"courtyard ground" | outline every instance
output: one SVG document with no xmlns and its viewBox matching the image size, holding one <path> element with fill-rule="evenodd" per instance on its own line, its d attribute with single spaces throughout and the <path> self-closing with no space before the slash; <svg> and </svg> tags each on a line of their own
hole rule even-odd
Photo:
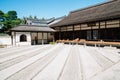
<svg viewBox="0 0 120 80">
<path fill-rule="evenodd" d="M 14 47 L 4 48 L 0 48 L 0 80 L 120 80 L 120 51 L 119 49 L 111 48 L 104 48 L 94 47 L 79 45 L 70 45 L 60 44 L 57 44 L 53 45 L 46 45 L 28 46 Z"/>
</svg>

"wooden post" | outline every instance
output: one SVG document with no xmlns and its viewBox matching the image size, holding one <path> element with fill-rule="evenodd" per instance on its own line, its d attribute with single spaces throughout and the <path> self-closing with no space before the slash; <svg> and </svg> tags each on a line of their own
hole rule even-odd
<svg viewBox="0 0 120 80">
<path fill-rule="evenodd" d="M 53 34 L 53 44 L 55 42 L 54 35 L 54 31 Z"/>
<path fill-rule="evenodd" d="M 81 29 L 81 23 L 80 25 L 80 31 Z"/>
<path fill-rule="evenodd" d="M 119 20 L 119 29 L 120 27 L 120 18 Z"/>
<path fill-rule="evenodd" d="M 47 33 L 47 44 L 48 42 L 48 31 Z"/>
<path fill-rule="evenodd" d="M 105 20 L 105 37 L 107 40 L 107 25 Z"/>
<path fill-rule="evenodd" d="M 44 43 L 44 39 L 43 41 L 44 35 L 42 31 L 42 46 Z"/>
<path fill-rule="evenodd" d="M 38 31 L 37 33 L 37 45 L 38 43 Z"/>
<path fill-rule="evenodd" d="M 100 40 L 100 22 L 99 20 L 99 24 L 98 33 L 98 40 Z"/>
<path fill-rule="evenodd" d="M 16 32 L 14 32 L 14 37 L 15 35 L 14 39 L 15 37 L 15 47 L 16 45 Z"/>
<path fill-rule="evenodd" d="M 80 35 L 79 33 L 80 37 L 79 37 L 81 40 L 81 23 L 80 26 Z"/>
<path fill-rule="evenodd" d="M 11 31 L 11 43 L 13 46 L 13 35 Z"/>
<path fill-rule="evenodd" d="M 32 32 L 30 32 L 31 40 L 31 46 L 32 44 Z"/>
<path fill-rule="evenodd" d="M 73 41 L 75 37 L 74 28 L 74 24 L 73 26 Z"/>
<path fill-rule="evenodd" d="M 59 27 L 59 40 L 61 40 L 61 27 Z"/>
<path fill-rule="evenodd" d="M 12 41 L 11 42 L 13 46 L 13 35 L 11 35 L 11 37 Z"/>
<path fill-rule="evenodd" d="M 66 35 L 65 36 L 67 40 L 67 27 L 66 25 L 66 30 L 65 31 Z"/>
<path fill-rule="evenodd" d="M 91 38 L 93 41 L 93 30 L 91 25 Z"/>
</svg>

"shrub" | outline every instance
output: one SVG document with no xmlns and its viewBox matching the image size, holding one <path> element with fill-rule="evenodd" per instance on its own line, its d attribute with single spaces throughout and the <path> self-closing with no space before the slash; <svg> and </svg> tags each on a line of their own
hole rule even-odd
<svg viewBox="0 0 120 80">
<path fill-rule="evenodd" d="M 49 44 L 55 44 L 55 42 L 49 42 Z"/>
<path fill-rule="evenodd" d="M 0 48 L 4 48 L 4 46 L 2 45 L 0 45 Z"/>
</svg>

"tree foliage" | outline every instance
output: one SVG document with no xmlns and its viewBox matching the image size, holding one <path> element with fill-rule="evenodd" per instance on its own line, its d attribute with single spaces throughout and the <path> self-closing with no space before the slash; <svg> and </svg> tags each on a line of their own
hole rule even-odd
<svg viewBox="0 0 120 80">
<path fill-rule="evenodd" d="M 17 18 L 17 12 L 15 11 L 8 11 L 7 15 L 8 14 L 9 15 L 9 19 L 12 20 L 16 20 Z"/>
<path fill-rule="evenodd" d="M 4 15 L 4 14 L 0 9 L 0 17 L 3 17 Z"/>
<path fill-rule="evenodd" d="M 34 16 L 34 19 L 38 20 L 37 16 Z"/>
<path fill-rule="evenodd" d="M 17 12 L 15 11 L 9 11 L 6 13 L 4 13 L 4 12 L 0 10 L 0 25 L 2 25 L 1 29 L 0 27 L 0 32 L 4 33 L 5 32 L 14 27 L 20 24 L 21 23 L 21 19 L 17 18 Z"/>
</svg>

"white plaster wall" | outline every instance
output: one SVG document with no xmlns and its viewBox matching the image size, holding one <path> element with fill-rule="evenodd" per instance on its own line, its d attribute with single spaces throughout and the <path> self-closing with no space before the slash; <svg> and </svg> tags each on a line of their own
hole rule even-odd
<svg viewBox="0 0 120 80">
<path fill-rule="evenodd" d="M 11 42 L 12 44 L 11 40 L 11 36 L 0 36 L 0 45 L 12 45 Z"/>
<path fill-rule="evenodd" d="M 31 20 L 27 20 L 27 24 L 30 25 L 32 25 L 32 21 Z"/>
<path fill-rule="evenodd" d="M 14 45 L 18 45 L 16 46 L 24 45 L 31 45 L 31 37 L 30 32 L 16 32 L 16 36 L 14 33 L 14 39 L 13 37 L 14 41 L 14 43 L 13 41 Z M 20 42 L 20 36 L 23 35 L 23 34 L 27 36 L 27 41 L 25 42 Z"/>
</svg>

